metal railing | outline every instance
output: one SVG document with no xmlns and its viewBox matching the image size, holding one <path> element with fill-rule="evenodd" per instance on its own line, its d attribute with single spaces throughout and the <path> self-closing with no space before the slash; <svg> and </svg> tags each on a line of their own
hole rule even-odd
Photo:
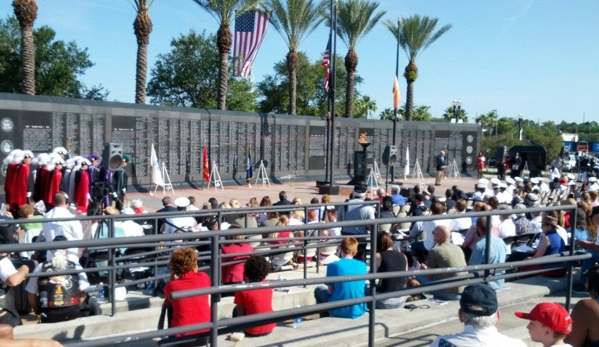
<svg viewBox="0 0 599 347">
<path fill-rule="evenodd" d="M 248 236 L 283 231 L 299 231 L 309 229 L 321 230 L 335 227 L 366 226 L 377 232 L 379 225 L 402 222 L 413 222 L 510 214 L 515 211 L 490 211 L 461 214 L 382 219 L 274 227 L 267 227 L 167 234 L 156 234 L 158 220 L 172 217 L 189 216 L 198 217 L 216 215 L 220 221 L 224 216 L 268 211 L 288 211 L 298 209 L 304 210 L 306 215 L 308 210 L 332 204 L 314 204 L 310 205 L 300 205 L 235 209 L 231 210 L 207 210 L 137 215 L 79 217 L 75 220 L 86 221 L 104 218 L 108 227 L 108 238 L 76 241 L 42 242 L 27 244 L 0 245 L 0 253 L 72 248 L 104 249 L 108 251 L 108 266 L 83 269 L 87 272 L 108 271 L 109 275 L 110 298 L 115 298 L 115 288 L 165 278 L 170 275 L 156 275 L 142 280 L 116 283 L 116 274 L 119 270 L 142 265 L 157 267 L 168 263 L 167 253 L 171 248 L 189 245 L 210 244 L 210 265 L 201 268 L 210 272 L 212 287 L 172 293 L 171 300 L 199 295 L 211 295 L 211 322 L 162 330 L 103 338 L 99 341 L 93 340 L 69 342 L 64 345 L 71 347 L 100 346 L 152 339 L 205 329 L 210 329 L 211 346 L 217 346 L 217 335 L 264 324 L 327 311 L 336 308 L 363 303 L 369 303 L 369 346 L 374 346 L 374 331 L 377 300 L 497 280 L 542 273 L 554 269 L 546 266 L 542 269 L 497 275 L 492 270 L 513 269 L 521 266 L 560 263 L 555 268 L 563 268 L 564 262 L 568 267 L 566 309 L 570 307 L 571 291 L 573 276 L 572 263 L 590 258 L 590 253 L 574 254 L 576 213 L 571 213 L 570 251 L 559 255 L 499 264 L 489 264 L 490 253 L 486 251 L 486 265 L 475 265 L 466 267 L 378 273 L 374 264 L 376 249 L 376 238 L 369 235 L 351 235 L 370 243 L 370 274 L 356 276 L 342 276 L 330 278 L 308 278 L 305 265 L 303 279 L 262 283 L 258 287 L 251 283 L 240 285 L 220 285 L 220 266 L 233 262 L 221 263 L 220 246 L 232 242 L 222 238 L 242 234 Z M 332 302 L 256 315 L 224 319 L 218 319 L 218 309 L 220 294 L 242 290 L 252 290 L 265 287 L 278 288 L 350 281 L 361 280 L 370 282 L 371 293 L 361 298 Z M 390 293 L 376 293 L 375 281 L 380 279 L 445 273 L 468 272 L 468 274 L 442 281 L 436 281 L 429 285 L 409 288 Z M 114 238 L 115 222 L 134 219 L 153 220 L 155 234 L 141 237 Z M 125 247 L 167 247 L 147 252 L 148 256 L 163 255 L 162 259 L 157 258 L 147 263 L 134 262 L 137 255 L 117 257 L 114 250 Z M 318 235 L 293 238 L 298 242 L 295 247 L 305 253 L 308 248 L 318 248 L 331 244 L 318 242 L 324 237 Z M 537 208 L 530 208 L 525 211 L 534 213 L 577 209 L 574 205 Z M 487 222 L 486 249 L 490 248 L 491 223 Z M 34 220 L 1 221 L 3 224 L 14 223 L 41 222 Z M 257 250 L 253 254 L 272 254 L 273 250 Z M 75 273 L 79 271 L 59 271 L 55 275 Z M 115 300 L 111 300 L 111 313 L 115 314 Z M 70 221 L 74 219 L 55 219 L 42 221 Z M 174 345 L 184 340 L 175 338 Z M 371 202 L 377 209 L 379 202 Z M 35 277 L 40 275 L 31 273 L 28 277 Z M 209 241 L 194 241 L 200 238 Z M 245 240 L 252 243 L 257 240 Z M 128 265 L 123 261 L 132 261 Z M 334 203 L 338 206 L 346 204 Z"/>
</svg>

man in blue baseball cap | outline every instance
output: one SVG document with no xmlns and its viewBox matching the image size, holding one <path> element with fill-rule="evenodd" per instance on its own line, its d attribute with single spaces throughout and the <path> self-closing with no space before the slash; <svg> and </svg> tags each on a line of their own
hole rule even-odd
<svg viewBox="0 0 599 347">
<path fill-rule="evenodd" d="M 460 308 L 458 312 L 459 321 L 465 324 L 464 332 L 440 336 L 431 343 L 431 347 L 456 346 L 462 347 L 497 346 L 523 347 L 527 345 L 523 341 L 506 336 L 498 332 L 496 326 L 501 316 L 498 306 L 497 298 L 495 290 L 485 284 L 480 283 L 468 286 L 463 290 L 460 300 Z"/>
</svg>

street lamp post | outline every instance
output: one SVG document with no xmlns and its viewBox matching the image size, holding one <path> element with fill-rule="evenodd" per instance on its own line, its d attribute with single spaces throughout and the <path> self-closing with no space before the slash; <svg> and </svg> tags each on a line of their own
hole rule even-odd
<svg viewBox="0 0 599 347">
<path fill-rule="evenodd" d="M 524 115 L 520 114 L 518 116 L 518 121 L 519 137 L 518 136 L 519 141 L 522 141 L 522 126 L 523 116 Z"/>
<path fill-rule="evenodd" d="M 454 99 L 452 103 L 453 105 L 453 110 L 455 121 L 455 123 L 458 123 L 459 117 L 460 112 L 462 103 L 461 100 L 457 99 Z"/>
</svg>

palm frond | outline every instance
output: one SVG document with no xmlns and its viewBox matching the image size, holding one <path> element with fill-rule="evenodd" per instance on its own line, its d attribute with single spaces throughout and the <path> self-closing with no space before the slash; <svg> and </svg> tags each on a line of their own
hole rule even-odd
<svg viewBox="0 0 599 347">
<path fill-rule="evenodd" d="M 379 2 L 370 2 L 366 0 L 349 0 L 340 4 L 337 20 L 338 35 L 341 39 L 350 49 L 354 49 L 361 38 L 368 34 L 381 18 L 385 15 L 386 11 L 375 12 L 379 6 Z"/>
<path fill-rule="evenodd" d="M 261 0 L 192 0 L 212 16 L 221 25 L 229 26 L 233 20 L 233 19 L 248 11 L 254 10 L 258 9 L 261 3 Z"/>
<path fill-rule="evenodd" d="M 419 54 L 428 47 L 451 28 L 451 25 L 446 25 L 435 32 L 435 29 L 438 23 L 438 19 L 425 16 L 414 15 L 405 19 L 401 18 L 399 25 L 399 41 L 400 45 L 406 54 L 410 62 L 414 62 Z"/>
<path fill-rule="evenodd" d="M 286 4 L 281 0 L 267 0 L 266 8 L 272 11 L 272 15 L 269 20 L 273 26 L 281 35 L 285 39 L 290 51 L 297 51 L 299 46 L 303 40 L 309 35 L 324 21 L 323 12 L 326 5 L 324 1 L 317 3 L 312 0 L 286 0 Z"/>
</svg>

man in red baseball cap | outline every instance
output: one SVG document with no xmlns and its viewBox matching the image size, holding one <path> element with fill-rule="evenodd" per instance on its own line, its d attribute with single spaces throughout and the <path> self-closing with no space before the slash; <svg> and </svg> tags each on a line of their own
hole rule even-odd
<svg viewBox="0 0 599 347">
<path fill-rule="evenodd" d="M 564 342 L 564 338 L 571 332 L 572 320 L 567 310 L 557 303 L 544 302 L 536 305 L 530 313 L 518 312 L 514 312 L 517 317 L 530 320 L 527 326 L 532 341 L 542 343 L 544 347 L 558 346 L 567 347 L 573 347 Z"/>
</svg>

